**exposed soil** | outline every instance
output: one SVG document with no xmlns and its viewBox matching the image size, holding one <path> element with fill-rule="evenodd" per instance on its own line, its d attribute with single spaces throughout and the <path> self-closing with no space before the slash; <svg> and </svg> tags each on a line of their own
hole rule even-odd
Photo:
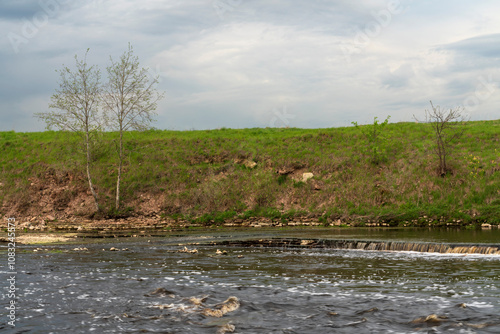
<svg viewBox="0 0 500 334">
<path fill-rule="evenodd" d="M 29 179 L 29 185 L 25 190 L 16 192 L 3 200 L 2 214 L 4 222 L 9 217 L 15 218 L 16 224 L 16 230 L 28 232 L 93 232 L 113 234 L 119 232 L 130 231 L 134 232 L 170 230 L 216 225 L 215 221 L 209 221 L 202 225 L 183 219 L 174 219 L 164 216 L 165 213 L 173 214 L 178 203 L 168 203 L 167 193 L 149 193 L 145 192 L 136 194 L 135 198 L 127 200 L 126 205 L 134 208 L 134 212 L 122 215 L 116 215 L 111 218 L 107 214 L 96 215 L 93 198 L 87 186 L 85 178 L 82 174 L 58 171 L 49 167 L 43 174 Z M 256 227 L 311 226 L 363 226 L 370 227 L 381 226 L 385 227 L 394 226 L 397 222 L 383 219 L 362 222 L 356 217 L 341 217 L 321 219 L 319 215 L 306 215 L 306 216 L 283 219 L 274 219 L 263 217 L 258 217 L 243 219 L 236 217 L 217 222 L 217 225 L 228 227 Z M 301 166 L 286 166 L 275 171 L 278 175 L 287 175 L 295 180 L 299 180 L 304 170 Z M 417 226 L 428 226 L 435 225 L 431 220 L 419 222 Z M 282 197 L 281 203 L 285 208 L 290 202 L 290 198 Z M 460 221 L 444 223 L 448 226 L 463 226 Z M 310 185 L 321 190 L 321 184 L 315 181 Z M 488 224 L 483 224 L 482 228 L 491 228 L 496 226 Z M 103 197 L 112 194 L 99 194 Z"/>
</svg>

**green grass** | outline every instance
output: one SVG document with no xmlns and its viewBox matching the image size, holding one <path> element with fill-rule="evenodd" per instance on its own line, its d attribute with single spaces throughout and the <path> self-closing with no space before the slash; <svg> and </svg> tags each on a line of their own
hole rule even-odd
<svg viewBox="0 0 500 334">
<path fill-rule="evenodd" d="M 500 223 L 500 121 L 468 122 L 464 137 L 455 146 L 448 160 L 453 172 L 445 177 L 438 176 L 432 133 L 429 124 L 395 123 L 384 126 L 383 161 L 375 164 L 366 149 L 367 141 L 356 127 L 321 129 L 232 129 L 189 131 L 153 131 L 125 133 L 126 160 L 122 185 L 123 207 L 138 214 L 147 213 L 146 203 L 156 198 L 163 216 L 188 218 L 201 224 L 218 224 L 229 218 L 259 216 L 275 219 L 289 219 L 296 215 L 316 215 L 326 219 L 351 218 L 363 222 L 383 220 L 398 224 L 408 221 L 443 222 L 454 221 Z M 56 213 L 65 210 L 74 199 L 87 192 L 83 158 L 76 135 L 60 132 L 18 133 L 0 131 L 0 181 L 3 185 L 0 192 L 3 209 L 15 210 L 19 214 L 35 214 L 40 207 L 36 195 L 45 192 L 55 204 L 51 207 Z M 105 133 L 94 154 L 94 179 L 103 206 L 111 211 L 116 177 L 115 133 Z M 306 183 L 301 182 L 301 172 L 312 172 L 316 176 Z M 247 159 L 258 163 L 255 169 L 246 168 L 242 162 Z M 284 168 L 296 170 L 296 174 L 281 175 L 276 172 Z M 57 190 L 50 192 L 49 185 Z M 145 195 L 149 200 L 140 200 Z"/>
</svg>

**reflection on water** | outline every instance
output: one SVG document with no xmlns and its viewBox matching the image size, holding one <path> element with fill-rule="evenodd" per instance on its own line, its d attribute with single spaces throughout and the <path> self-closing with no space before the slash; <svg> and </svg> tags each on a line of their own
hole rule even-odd
<svg viewBox="0 0 500 334">
<path fill-rule="evenodd" d="M 20 313 L 18 324 L 14 331 L 2 323 L 1 332 L 66 333 L 230 333 L 406 333 L 413 332 L 500 333 L 500 256 L 363 251 L 353 250 L 261 248 L 226 247 L 227 255 L 217 254 L 217 246 L 189 245 L 188 250 L 196 248 L 198 252 L 177 252 L 185 247 L 172 244 L 170 239 L 155 239 L 148 243 L 144 241 L 44 247 L 44 251 L 19 253 L 17 258 Z M 220 310 L 230 297 L 236 297 L 238 305 L 218 318 L 203 310 Z M 2 303 L 6 306 L 7 296 L 2 293 Z M 112 247 L 129 250 L 108 251 Z M 85 246 L 88 250 L 72 250 Z"/>
</svg>

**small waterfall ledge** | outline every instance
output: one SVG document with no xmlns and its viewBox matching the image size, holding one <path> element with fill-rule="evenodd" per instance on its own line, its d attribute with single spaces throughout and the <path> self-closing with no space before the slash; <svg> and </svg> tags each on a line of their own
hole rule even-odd
<svg viewBox="0 0 500 334">
<path fill-rule="evenodd" d="M 323 239 L 309 239 L 287 238 L 275 238 L 271 239 L 245 240 L 224 241 L 216 242 L 212 245 L 250 247 L 270 247 L 293 248 L 313 248 L 336 249 L 361 250 L 370 251 L 400 251 L 430 253 L 453 254 L 472 254 L 495 255 L 500 255 L 500 245 L 492 244 L 460 244 L 440 243 L 422 242 L 388 241 L 347 240 Z"/>
</svg>

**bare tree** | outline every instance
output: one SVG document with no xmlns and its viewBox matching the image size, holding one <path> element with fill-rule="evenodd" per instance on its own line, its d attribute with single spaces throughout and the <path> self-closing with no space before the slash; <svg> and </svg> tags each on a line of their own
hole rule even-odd
<svg viewBox="0 0 500 334">
<path fill-rule="evenodd" d="M 431 100 L 430 103 L 433 110 L 425 110 L 426 123 L 427 122 L 431 124 L 435 136 L 436 146 L 435 151 L 439 161 L 439 175 L 444 176 L 449 172 L 448 159 L 451 152 L 451 145 L 455 142 L 462 136 L 465 129 L 463 126 L 468 119 L 464 113 L 463 107 L 450 108 L 446 110 L 441 108 L 440 106 L 434 106 Z"/>
<path fill-rule="evenodd" d="M 99 103 L 99 96 L 101 88 L 100 75 L 100 70 L 94 65 L 90 67 L 87 63 L 87 55 L 90 49 L 87 49 L 84 59 L 80 61 L 75 54 L 76 69 L 73 71 L 67 67 L 57 71 L 60 75 L 60 80 L 59 87 L 52 96 L 49 106 L 51 111 L 44 113 L 36 113 L 35 116 L 41 120 L 45 121 L 49 130 L 55 128 L 64 131 L 71 131 L 77 133 L 81 138 L 84 149 L 86 162 L 86 171 L 89 187 L 94 199 L 96 210 L 100 210 L 97 194 L 94 187 L 91 174 L 92 150 L 93 145 L 96 135 L 101 128 L 102 120 L 98 107 Z"/>
<path fill-rule="evenodd" d="M 116 187 L 116 211 L 120 206 L 120 187 L 122 174 L 124 155 L 123 137 L 125 132 L 129 130 L 144 130 L 148 128 L 153 119 L 156 114 L 157 102 L 164 96 L 156 91 L 155 86 L 158 82 L 158 77 L 152 79 L 149 77 L 147 69 L 139 67 L 139 62 L 138 57 L 134 56 L 132 46 L 129 44 L 128 50 L 121 56 L 119 61 L 114 61 L 111 57 L 111 64 L 107 69 L 109 81 L 102 96 L 105 109 L 108 116 L 108 121 L 112 129 L 118 132 L 119 136 L 117 152 L 118 152 L 118 171 Z"/>
</svg>

